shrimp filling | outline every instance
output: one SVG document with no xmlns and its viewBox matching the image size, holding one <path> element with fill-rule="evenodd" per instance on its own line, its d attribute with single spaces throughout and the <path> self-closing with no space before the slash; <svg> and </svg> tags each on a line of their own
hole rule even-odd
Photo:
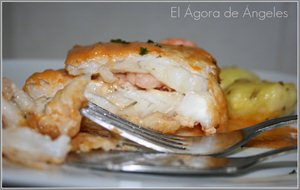
<svg viewBox="0 0 300 190">
<path fill-rule="evenodd" d="M 205 126 L 209 126 L 211 121 L 209 102 L 211 102 L 210 95 L 207 89 L 207 83 L 203 76 L 191 72 L 181 67 L 177 67 L 172 64 L 165 64 L 168 62 L 163 62 L 160 64 L 155 63 L 156 66 L 150 63 L 139 62 L 135 69 L 133 66 L 123 62 L 110 67 L 106 65 L 102 65 L 98 72 L 90 73 L 94 75 L 93 80 L 89 83 L 85 91 L 85 97 L 90 101 L 108 110 L 113 113 L 144 127 L 149 128 L 164 133 L 174 134 L 181 128 L 192 128 L 200 125 L 205 132 L 214 133 L 214 131 L 208 131 L 212 128 L 206 130 Z M 85 68 L 91 68 L 88 63 Z M 84 70 L 83 63 L 80 67 Z M 143 67 L 138 67 L 139 63 Z M 158 64 L 162 67 L 157 67 Z"/>
</svg>

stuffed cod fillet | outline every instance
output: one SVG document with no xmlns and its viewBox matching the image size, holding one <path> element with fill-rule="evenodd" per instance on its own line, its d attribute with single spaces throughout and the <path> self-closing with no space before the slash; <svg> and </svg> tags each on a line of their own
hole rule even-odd
<svg viewBox="0 0 300 190">
<path fill-rule="evenodd" d="M 65 68 L 69 74 L 74 76 L 87 75 L 92 75 L 92 79 L 86 87 L 84 94 L 88 101 L 90 101 L 116 114 L 141 126 L 155 130 L 162 133 L 177 134 L 181 129 L 193 131 L 192 129 L 199 128 L 208 135 L 216 132 L 216 128 L 227 121 L 227 107 L 225 97 L 219 85 L 219 69 L 213 57 L 204 50 L 196 47 L 190 47 L 174 45 L 167 45 L 152 43 L 114 41 L 110 43 L 98 43 L 87 46 L 82 46 L 76 45 L 68 53 L 65 63 Z"/>
</svg>

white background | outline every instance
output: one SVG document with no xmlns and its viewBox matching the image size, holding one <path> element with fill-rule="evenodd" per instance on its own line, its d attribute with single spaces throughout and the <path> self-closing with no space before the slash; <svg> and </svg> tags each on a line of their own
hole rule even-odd
<svg viewBox="0 0 300 190">
<path fill-rule="evenodd" d="M 64 59 L 69 49 L 76 44 L 88 44 L 100 41 L 108 41 L 113 38 L 121 38 L 128 41 L 136 40 L 143 41 L 150 39 L 157 41 L 169 37 L 182 37 L 190 39 L 213 54 L 221 67 L 229 65 L 238 65 L 242 67 L 259 70 L 279 71 L 296 75 L 297 71 L 297 24 L 297 3 L 291 3 L 233 3 L 206 3 L 202 2 L 194 3 L 107 3 L 100 2 L 94 3 L 7 3 L 3 4 L 3 58 L 8 59 L 14 58 L 25 59 Z M 263 20 L 256 18 L 204 18 L 197 21 L 189 17 L 183 18 L 183 14 L 179 19 L 171 18 L 171 6 L 180 6 L 183 13 L 189 4 L 192 11 L 198 11 L 218 10 L 223 12 L 230 7 L 242 13 L 248 4 L 250 10 L 259 11 L 273 11 L 274 5 L 276 10 L 288 12 L 288 18 L 271 18 Z"/>
</svg>

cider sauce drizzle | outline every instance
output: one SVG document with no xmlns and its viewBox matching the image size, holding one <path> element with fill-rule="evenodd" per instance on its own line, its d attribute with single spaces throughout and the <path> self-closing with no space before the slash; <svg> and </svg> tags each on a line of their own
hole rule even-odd
<svg viewBox="0 0 300 190">
<path fill-rule="evenodd" d="M 288 146 L 297 145 L 297 129 L 291 126 L 287 125 L 279 128 L 273 129 L 269 131 L 263 133 L 255 137 L 251 140 L 244 146 L 248 147 L 252 147 L 269 148 L 279 148 Z M 257 123 L 256 121 L 246 120 L 234 119 L 230 119 L 226 125 L 226 126 L 222 127 L 217 131 L 219 132 L 223 132 L 236 130 L 244 128 L 249 127 L 256 124 Z"/>
<path fill-rule="evenodd" d="M 243 146 L 247 147 L 268 148 L 279 148 L 288 146 L 297 145 L 297 129 L 293 127 L 289 126 L 282 126 L 284 127 L 277 128 L 263 133 L 255 137 L 246 144 Z M 252 126 L 258 123 L 260 123 L 256 121 L 236 119 L 230 119 L 226 124 L 226 125 L 221 126 L 217 129 L 217 133 L 224 133 Z M 180 129 L 176 134 L 177 135 L 190 136 L 203 136 L 205 135 L 201 129 L 201 126 L 197 126 L 192 129 L 188 128 L 184 129 Z"/>
</svg>

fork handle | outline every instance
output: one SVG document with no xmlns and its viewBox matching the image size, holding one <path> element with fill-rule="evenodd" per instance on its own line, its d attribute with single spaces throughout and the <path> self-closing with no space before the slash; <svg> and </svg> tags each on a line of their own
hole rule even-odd
<svg viewBox="0 0 300 190">
<path fill-rule="evenodd" d="M 245 135 L 251 138 L 260 134 L 266 131 L 268 131 L 272 129 L 278 128 L 284 125 L 292 124 L 297 122 L 297 115 L 288 115 L 290 116 L 286 116 L 269 120 L 263 122 L 258 124 L 251 127 L 246 128 L 243 130 Z"/>
<path fill-rule="evenodd" d="M 267 159 L 275 157 L 275 156 L 284 155 L 294 151 L 297 150 L 297 146 L 288 146 L 286 147 L 281 148 L 273 150 L 271 150 L 263 153 L 257 154 L 259 155 L 254 155 L 253 157 L 258 159 L 258 161 L 263 161 Z"/>
<path fill-rule="evenodd" d="M 244 136 L 244 138 L 240 141 L 235 144 L 236 145 L 231 146 L 223 151 L 219 153 L 213 154 L 211 155 L 223 156 L 227 156 L 229 155 L 238 148 L 244 145 L 248 142 L 254 137 L 266 131 L 270 131 L 269 130 L 281 127 L 282 125 L 286 125 L 294 123 L 297 121 L 297 115 L 289 115 L 291 116 L 286 116 L 279 118 L 272 119 L 252 126 L 250 127 L 245 128 L 241 130 Z"/>
</svg>

